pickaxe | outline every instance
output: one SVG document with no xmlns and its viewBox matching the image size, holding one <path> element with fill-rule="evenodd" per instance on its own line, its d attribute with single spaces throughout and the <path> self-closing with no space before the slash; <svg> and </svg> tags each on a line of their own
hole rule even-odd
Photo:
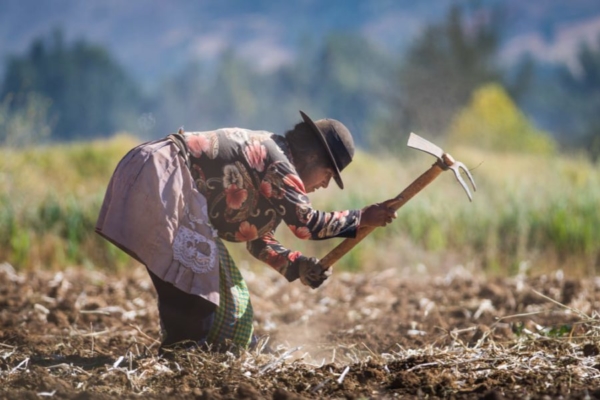
<svg viewBox="0 0 600 400">
<path fill-rule="evenodd" d="M 403 191 L 394 198 L 385 203 L 396 211 L 436 178 L 442 171 L 449 170 L 453 171 L 454 175 L 465 191 L 470 201 L 472 201 L 472 197 L 468 187 L 461 175 L 461 170 L 465 172 L 475 191 L 476 186 L 471 174 L 464 164 L 455 160 L 440 148 L 434 144 L 411 132 L 407 145 L 408 146 L 430 154 L 437 158 L 436 162 L 425 172 L 414 181 Z M 355 238 L 347 238 L 319 261 L 325 270 L 329 268 L 375 229 L 375 227 L 364 227 L 359 229 Z"/>
</svg>

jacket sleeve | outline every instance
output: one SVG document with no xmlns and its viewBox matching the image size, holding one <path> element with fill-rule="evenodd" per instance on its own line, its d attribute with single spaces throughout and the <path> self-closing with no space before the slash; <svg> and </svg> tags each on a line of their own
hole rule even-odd
<svg viewBox="0 0 600 400">
<path fill-rule="evenodd" d="M 270 164 L 261 184 L 261 193 L 268 198 L 275 209 L 282 217 L 284 221 L 296 236 L 301 239 L 321 240 L 336 237 L 355 237 L 360 223 L 361 210 L 350 210 L 326 212 L 317 210 L 313 208 L 307 195 L 302 181 L 289 162 L 278 161 Z"/>
<path fill-rule="evenodd" d="M 263 262 L 269 265 L 281 274 L 290 282 L 296 280 L 299 276 L 298 268 L 296 262 L 302 257 L 301 253 L 297 251 L 293 251 L 282 246 L 280 242 L 275 239 L 274 230 L 267 233 L 255 240 L 247 242 L 246 246 L 251 255 Z"/>
</svg>

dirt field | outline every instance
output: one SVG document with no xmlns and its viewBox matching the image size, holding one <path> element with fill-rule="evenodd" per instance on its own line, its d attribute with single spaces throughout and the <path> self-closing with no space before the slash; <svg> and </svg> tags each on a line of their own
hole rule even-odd
<svg viewBox="0 0 600 400">
<path fill-rule="evenodd" d="M 159 334 L 154 292 L 141 267 L 127 276 L 113 276 L 93 271 L 73 270 L 62 272 L 16 273 L 6 264 L 0 267 L 0 398 L 57 398 L 61 399 L 158 398 L 192 399 L 411 398 L 595 398 L 600 397 L 600 321 L 595 310 L 600 309 L 600 279 L 573 281 L 559 273 L 544 277 L 483 280 L 459 268 L 439 277 L 401 277 L 393 270 L 367 274 L 335 274 L 320 290 L 312 291 L 296 283 L 291 285 L 266 270 L 259 275 L 244 271 L 252 292 L 258 333 L 270 337 L 261 341 L 265 346 L 238 356 L 192 350 L 161 359 L 157 355 Z"/>
</svg>

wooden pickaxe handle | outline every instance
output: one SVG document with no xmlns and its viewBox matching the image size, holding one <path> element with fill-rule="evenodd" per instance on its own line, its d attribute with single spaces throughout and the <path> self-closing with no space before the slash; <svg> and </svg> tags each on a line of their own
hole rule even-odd
<svg viewBox="0 0 600 400">
<path fill-rule="evenodd" d="M 393 199 L 387 201 L 387 205 L 395 210 L 400 208 L 414 196 L 430 183 L 438 177 L 447 168 L 440 159 L 421 175 L 399 194 Z M 377 227 L 363 227 L 358 229 L 356 238 L 347 238 L 320 260 L 320 264 L 326 269 L 330 267 L 373 231 Z"/>
</svg>

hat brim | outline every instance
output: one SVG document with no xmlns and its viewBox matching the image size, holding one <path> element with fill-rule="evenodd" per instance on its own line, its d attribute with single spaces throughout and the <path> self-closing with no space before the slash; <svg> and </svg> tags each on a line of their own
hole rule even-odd
<svg viewBox="0 0 600 400">
<path fill-rule="evenodd" d="M 325 148 L 329 157 L 335 173 L 334 178 L 336 182 L 340 189 L 344 189 L 344 185 L 341 177 L 340 170 L 336 162 L 330 147 L 327 142 L 325 137 L 321 131 L 313 121 L 307 114 L 300 110 L 300 113 L 304 121 L 312 130 L 319 139 Z"/>
</svg>

